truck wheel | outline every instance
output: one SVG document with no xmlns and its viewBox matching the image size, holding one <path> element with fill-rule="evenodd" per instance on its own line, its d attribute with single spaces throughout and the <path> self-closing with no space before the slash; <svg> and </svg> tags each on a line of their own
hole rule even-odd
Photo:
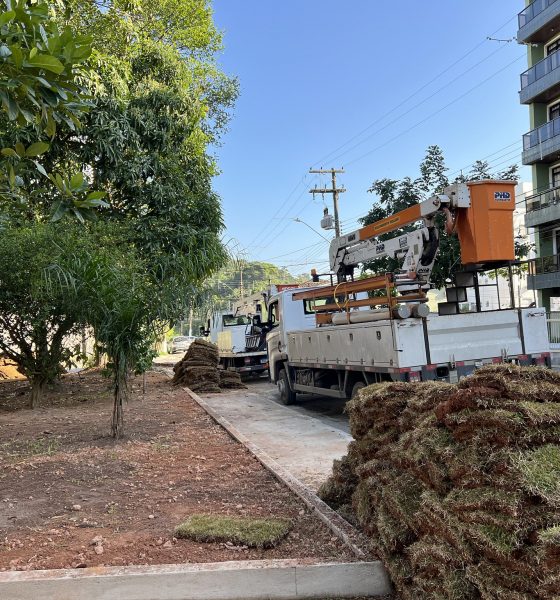
<svg viewBox="0 0 560 600">
<path fill-rule="evenodd" d="M 366 387 L 365 383 L 361 381 L 355 383 L 352 389 L 351 398 L 352 399 L 354 399 L 357 395 L 360 390 Z"/>
<path fill-rule="evenodd" d="M 278 376 L 277 384 L 280 394 L 280 399 L 283 405 L 291 405 L 295 403 L 296 399 L 296 394 L 290 387 L 287 373 L 285 369 L 281 369 Z"/>
</svg>

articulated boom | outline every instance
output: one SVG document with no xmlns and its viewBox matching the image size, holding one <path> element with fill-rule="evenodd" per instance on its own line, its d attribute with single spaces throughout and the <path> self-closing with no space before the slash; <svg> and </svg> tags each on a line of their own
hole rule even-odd
<svg viewBox="0 0 560 600">
<path fill-rule="evenodd" d="M 359 264 L 378 258 L 387 256 L 402 259 L 401 272 L 396 276 L 395 283 L 400 292 L 405 292 L 429 289 L 429 280 L 439 245 L 439 233 L 434 224 L 434 218 L 437 212 L 451 206 L 454 196 L 442 194 L 434 196 L 422 202 L 351 233 L 333 240 L 330 247 L 330 257 L 331 269 L 341 278 Z M 425 227 L 382 242 L 378 240 L 379 236 L 420 220 L 424 220 Z"/>
</svg>

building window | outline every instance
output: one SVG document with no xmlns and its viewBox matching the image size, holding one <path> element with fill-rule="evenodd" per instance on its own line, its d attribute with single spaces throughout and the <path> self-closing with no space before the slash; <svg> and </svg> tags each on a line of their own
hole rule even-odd
<svg viewBox="0 0 560 600">
<path fill-rule="evenodd" d="M 560 38 L 559 38 L 553 42 L 546 47 L 546 52 L 547 56 L 548 56 L 560 49 Z"/>
<path fill-rule="evenodd" d="M 551 169 L 551 187 L 559 187 L 560 185 L 560 165 L 556 166 Z"/>
<path fill-rule="evenodd" d="M 559 117 L 560 117 L 560 102 L 558 102 L 549 107 L 548 112 L 549 110 L 549 121 L 550 121 Z"/>
<path fill-rule="evenodd" d="M 560 254 L 560 228 L 558 228 L 553 230 L 552 235 L 553 233 L 553 254 L 556 255 Z"/>
</svg>

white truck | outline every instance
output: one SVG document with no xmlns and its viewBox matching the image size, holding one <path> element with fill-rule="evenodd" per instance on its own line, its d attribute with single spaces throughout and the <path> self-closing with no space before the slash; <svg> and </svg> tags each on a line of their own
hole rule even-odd
<svg viewBox="0 0 560 600">
<path fill-rule="evenodd" d="M 262 312 L 261 308 L 263 301 L 262 296 L 259 302 L 244 303 L 243 306 L 236 306 L 229 310 L 214 312 L 208 320 L 208 329 L 207 333 L 211 341 L 217 345 L 220 353 L 220 363 L 224 369 L 237 371 L 243 379 L 264 374 L 268 368 L 268 362 L 265 336 L 266 332 L 266 324 L 262 324 Z"/>
<path fill-rule="evenodd" d="M 361 388 L 373 382 L 439 380 L 455 382 L 484 364 L 506 362 L 521 364 L 551 366 L 545 309 L 536 307 L 521 308 L 513 306 L 507 309 L 482 311 L 477 274 L 491 268 L 511 269 L 513 262 L 513 224 L 507 219 L 512 217 L 514 202 L 512 182 L 490 180 L 450 186 L 445 193 L 350 234 L 333 239 L 330 251 L 331 266 L 338 282 L 318 288 L 284 291 L 271 297 L 268 304 L 269 326 L 267 341 L 270 380 L 278 385 L 282 403 L 293 404 L 297 393 L 311 393 L 340 398 L 350 398 Z M 429 312 L 426 296 L 431 272 L 437 254 L 439 234 L 433 220 L 438 211 L 446 212 L 448 232 L 458 231 L 464 270 L 456 274 L 454 286 L 447 288 L 447 302 L 439 304 L 438 314 Z M 388 256 L 403 259 L 402 268 L 395 273 L 353 281 L 352 270 L 357 264 L 380 256 Z M 426 227 L 380 242 L 378 236 L 421 219 Z M 476 311 L 460 313 L 460 302 L 465 299 L 468 288 L 473 288 L 476 299 Z"/>
</svg>

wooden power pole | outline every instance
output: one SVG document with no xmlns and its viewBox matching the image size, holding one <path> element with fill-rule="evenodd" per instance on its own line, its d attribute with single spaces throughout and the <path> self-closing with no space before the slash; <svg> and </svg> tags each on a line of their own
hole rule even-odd
<svg viewBox="0 0 560 600">
<path fill-rule="evenodd" d="M 336 237 L 340 237 L 341 233 L 340 229 L 339 212 L 338 207 L 339 193 L 343 193 L 347 190 L 343 188 L 337 188 L 336 179 L 336 175 L 340 173 L 345 173 L 344 169 L 340 169 L 338 170 L 333 168 L 331 169 L 320 169 L 316 170 L 310 169 L 308 173 L 315 174 L 331 174 L 332 184 L 332 188 L 314 188 L 308 191 L 313 194 L 319 193 L 323 194 L 330 193 L 333 195 L 335 230 Z"/>
</svg>

